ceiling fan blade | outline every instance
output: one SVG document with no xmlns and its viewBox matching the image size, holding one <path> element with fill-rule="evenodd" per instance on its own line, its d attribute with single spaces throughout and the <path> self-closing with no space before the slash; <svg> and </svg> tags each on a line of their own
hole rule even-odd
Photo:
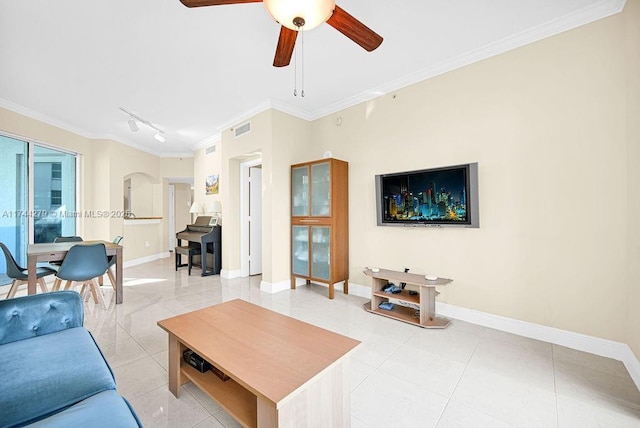
<svg viewBox="0 0 640 428">
<path fill-rule="evenodd" d="M 327 23 L 339 31 L 347 37 L 368 51 L 372 51 L 378 47 L 382 42 L 383 38 L 345 11 L 336 5 L 333 14 L 329 19 Z"/>
<path fill-rule="evenodd" d="M 277 67 L 281 67 L 289 65 L 293 52 L 298 33 L 298 31 L 292 30 L 282 25 L 275 54 L 273 66 Z"/>
<path fill-rule="evenodd" d="M 224 5 L 233 4 L 245 3 L 262 2 L 262 0 L 180 0 L 184 5 L 190 8 L 196 7 Z"/>
</svg>

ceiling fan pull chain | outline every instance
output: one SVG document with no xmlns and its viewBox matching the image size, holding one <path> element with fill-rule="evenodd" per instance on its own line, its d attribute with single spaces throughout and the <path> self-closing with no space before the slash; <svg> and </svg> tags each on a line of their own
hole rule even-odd
<svg viewBox="0 0 640 428">
<path fill-rule="evenodd" d="M 297 96 L 297 48 L 298 47 L 294 46 L 294 90 L 293 92 L 294 96 Z"/>
<path fill-rule="evenodd" d="M 301 30 L 302 35 L 301 40 L 301 97 L 305 97 L 304 84 L 304 31 Z"/>
</svg>

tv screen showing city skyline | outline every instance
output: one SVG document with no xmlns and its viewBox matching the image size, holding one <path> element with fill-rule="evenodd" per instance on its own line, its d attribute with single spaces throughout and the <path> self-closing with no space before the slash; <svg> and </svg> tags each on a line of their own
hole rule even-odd
<svg viewBox="0 0 640 428">
<path fill-rule="evenodd" d="M 465 223 L 469 221 L 467 209 L 468 187 L 468 171 L 466 166 L 408 172 L 404 173 L 383 175 L 381 180 L 382 204 L 382 222 L 397 223 Z"/>
</svg>

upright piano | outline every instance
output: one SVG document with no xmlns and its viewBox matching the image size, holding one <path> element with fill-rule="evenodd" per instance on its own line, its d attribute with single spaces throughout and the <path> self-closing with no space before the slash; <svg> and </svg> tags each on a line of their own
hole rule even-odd
<svg viewBox="0 0 640 428">
<path fill-rule="evenodd" d="M 221 269 L 221 226 L 217 225 L 214 226 L 210 225 L 211 216 L 198 216 L 194 224 L 187 225 L 186 229 L 176 233 L 177 246 L 182 246 L 182 240 L 187 241 L 189 246 L 200 246 L 201 252 L 201 256 L 202 276 L 219 274 Z M 212 270 L 207 269 L 208 260 L 212 260 Z"/>
</svg>

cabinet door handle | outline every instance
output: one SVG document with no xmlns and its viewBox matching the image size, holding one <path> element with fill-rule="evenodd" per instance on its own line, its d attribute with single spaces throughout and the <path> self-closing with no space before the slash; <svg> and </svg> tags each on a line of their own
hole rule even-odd
<svg viewBox="0 0 640 428">
<path fill-rule="evenodd" d="M 313 219 L 301 219 L 300 222 L 303 223 L 317 223 L 321 220 Z"/>
</svg>

